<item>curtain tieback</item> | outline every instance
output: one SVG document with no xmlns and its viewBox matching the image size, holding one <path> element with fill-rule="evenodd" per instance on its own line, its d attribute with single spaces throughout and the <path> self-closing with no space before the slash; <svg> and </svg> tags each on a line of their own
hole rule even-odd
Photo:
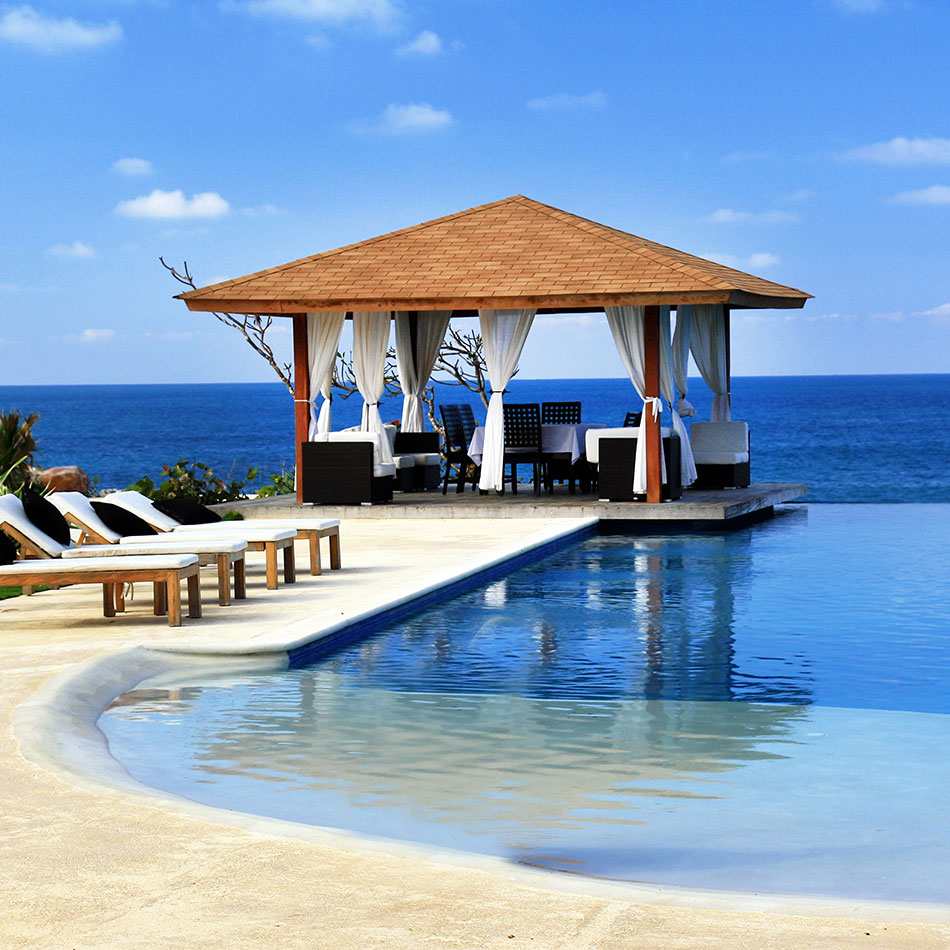
<svg viewBox="0 0 950 950">
<path fill-rule="evenodd" d="M 492 389 L 488 391 L 490 395 L 499 394 L 505 394 L 509 392 L 507 389 L 497 390 Z"/>
<path fill-rule="evenodd" d="M 367 402 L 364 404 L 368 407 L 374 407 L 379 405 L 379 403 L 378 402 L 374 402 L 370 403 L 371 402 Z"/>
<path fill-rule="evenodd" d="M 662 400 L 658 397 L 644 397 L 644 408 L 646 409 L 652 405 L 653 416 L 654 420 L 657 420 L 662 409 Z"/>
<path fill-rule="evenodd" d="M 315 404 L 315 399 L 302 399 L 297 398 L 293 399 L 294 403 Z"/>
</svg>

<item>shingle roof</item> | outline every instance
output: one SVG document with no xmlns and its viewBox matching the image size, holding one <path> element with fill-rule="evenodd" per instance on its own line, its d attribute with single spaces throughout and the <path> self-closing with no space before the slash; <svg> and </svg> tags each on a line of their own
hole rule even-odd
<svg viewBox="0 0 950 950">
<path fill-rule="evenodd" d="M 577 216 L 522 196 L 515 196 L 180 295 L 190 309 L 256 313 L 295 313 L 318 310 L 475 309 L 482 307 L 529 307 L 559 311 L 619 304 L 725 303 L 738 307 L 801 307 L 810 295 Z"/>
</svg>

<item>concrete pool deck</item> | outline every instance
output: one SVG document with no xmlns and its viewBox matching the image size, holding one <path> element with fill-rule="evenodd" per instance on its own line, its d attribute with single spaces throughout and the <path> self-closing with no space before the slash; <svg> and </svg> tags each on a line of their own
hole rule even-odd
<svg viewBox="0 0 950 950">
<path fill-rule="evenodd" d="M 585 526 L 562 518 L 351 521 L 342 524 L 343 570 L 314 577 L 300 571 L 297 585 L 270 592 L 264 588 L 262 555 L 249 559 L 248 601 L 219 609 L 210 578 L 203 583 L 205 617 L 173 629 L 151 614 L 150 591 L 137 590 L 125 617 L 102 618 L 100 591 L 87 585 L 0 602 L 0 712 L 4 721 L 0 741 L 0 885 L 5 903 L 0 918 L 0 946 L 33 948 L 224 947 L 569 947 L 573 948 L 790 947 L 944 947 L 950 944 L 950 910 L 756 898 L 601 883 L 522 869 L 498 861 L 440 854 L 230 813 L 164 797 L 136 785 L 116 766 L 103 774 L 103 747 L 91 726 L 100 705 L 149 674 L 242 654 L 280 665 L 283 648 L 523 549 Z M 298 564 L 306 564 L 305 542 L 298 542 Z"/>
</svg>

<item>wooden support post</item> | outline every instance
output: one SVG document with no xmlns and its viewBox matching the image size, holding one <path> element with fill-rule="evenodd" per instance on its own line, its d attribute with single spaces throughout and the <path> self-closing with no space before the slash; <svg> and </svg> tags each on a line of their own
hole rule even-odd
<svg viewBox="0 0 950 950">
<path fill-rule="evenodd" d="M 647 399 L 660 396 L 660 323 L 658 306 L 645 306 L 644 311 L 644 392 Z M 654 417 L 652 406 L 645 406 L 646 454 L 647 478 L 647 503 L 660 503 L 662 487 L 661 453 L 662 449 L 661 441 L 660 420 Z"/>
<path fill-rule="evenodd" d="M 731 419 L 731 313 L 729 306 L 723 306 L 724 331 L 726 358 L 726 387 L 728 411 L 729 419 Z"/>
<path fill-rule="evenodd" d="M 302 452 L 302 444 L 308 440 L 310 413 L 310 382 L 307 325 L 307 314 L 296 314 L 292 316 L 293 326 L 294 395 L 296 500 L 299 505 L 303 502 Z"/>
</svg>

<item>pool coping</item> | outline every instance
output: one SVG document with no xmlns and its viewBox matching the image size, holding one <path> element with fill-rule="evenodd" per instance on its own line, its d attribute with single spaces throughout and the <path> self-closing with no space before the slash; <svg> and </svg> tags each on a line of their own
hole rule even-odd
<svg viewBox="0 0 950 950">
<path fill-rule="evenodd" d="M 381 604 L 315 628 L 309 618 L 289 625 L 280 638 L 272 630 L 237 644 L 155 643 L 132 647 L 93 658 L 58 675 L 13 711 L 14 731 L 25 757 L 89 791 L 149 802 L 177 814 L 266 835 L 297 839 L 347 851 L 370 852 L 409 857 L 437 864 L 480 870 L 540 889 L 607 897 L 614 900 L 688 908 L 736 910 L 819 917 L 856 917 L 883 922 L 948 923 L 950 907 L 942 904 L 815 897 L 791 894 L 736 892 L 594 878 L 519 865 L 504 859 L 236 812 L 194 802 L 136 781 L 112 755 L 97 722 L 104 709 L 125 691 L 173 677 L 285 668 L 320 643 L 323 652 L 337 647 L 342 639 L 355 640 L 399 615 L 423 608 L 427 602 L 486 581 L 493 574 L 503 574 L 597 531 L 597 519 L 590 518 L 533 532 L 517 543 L 506 544 L 447 569 L 428 574 L 427 580 Z"/>
</svg>

